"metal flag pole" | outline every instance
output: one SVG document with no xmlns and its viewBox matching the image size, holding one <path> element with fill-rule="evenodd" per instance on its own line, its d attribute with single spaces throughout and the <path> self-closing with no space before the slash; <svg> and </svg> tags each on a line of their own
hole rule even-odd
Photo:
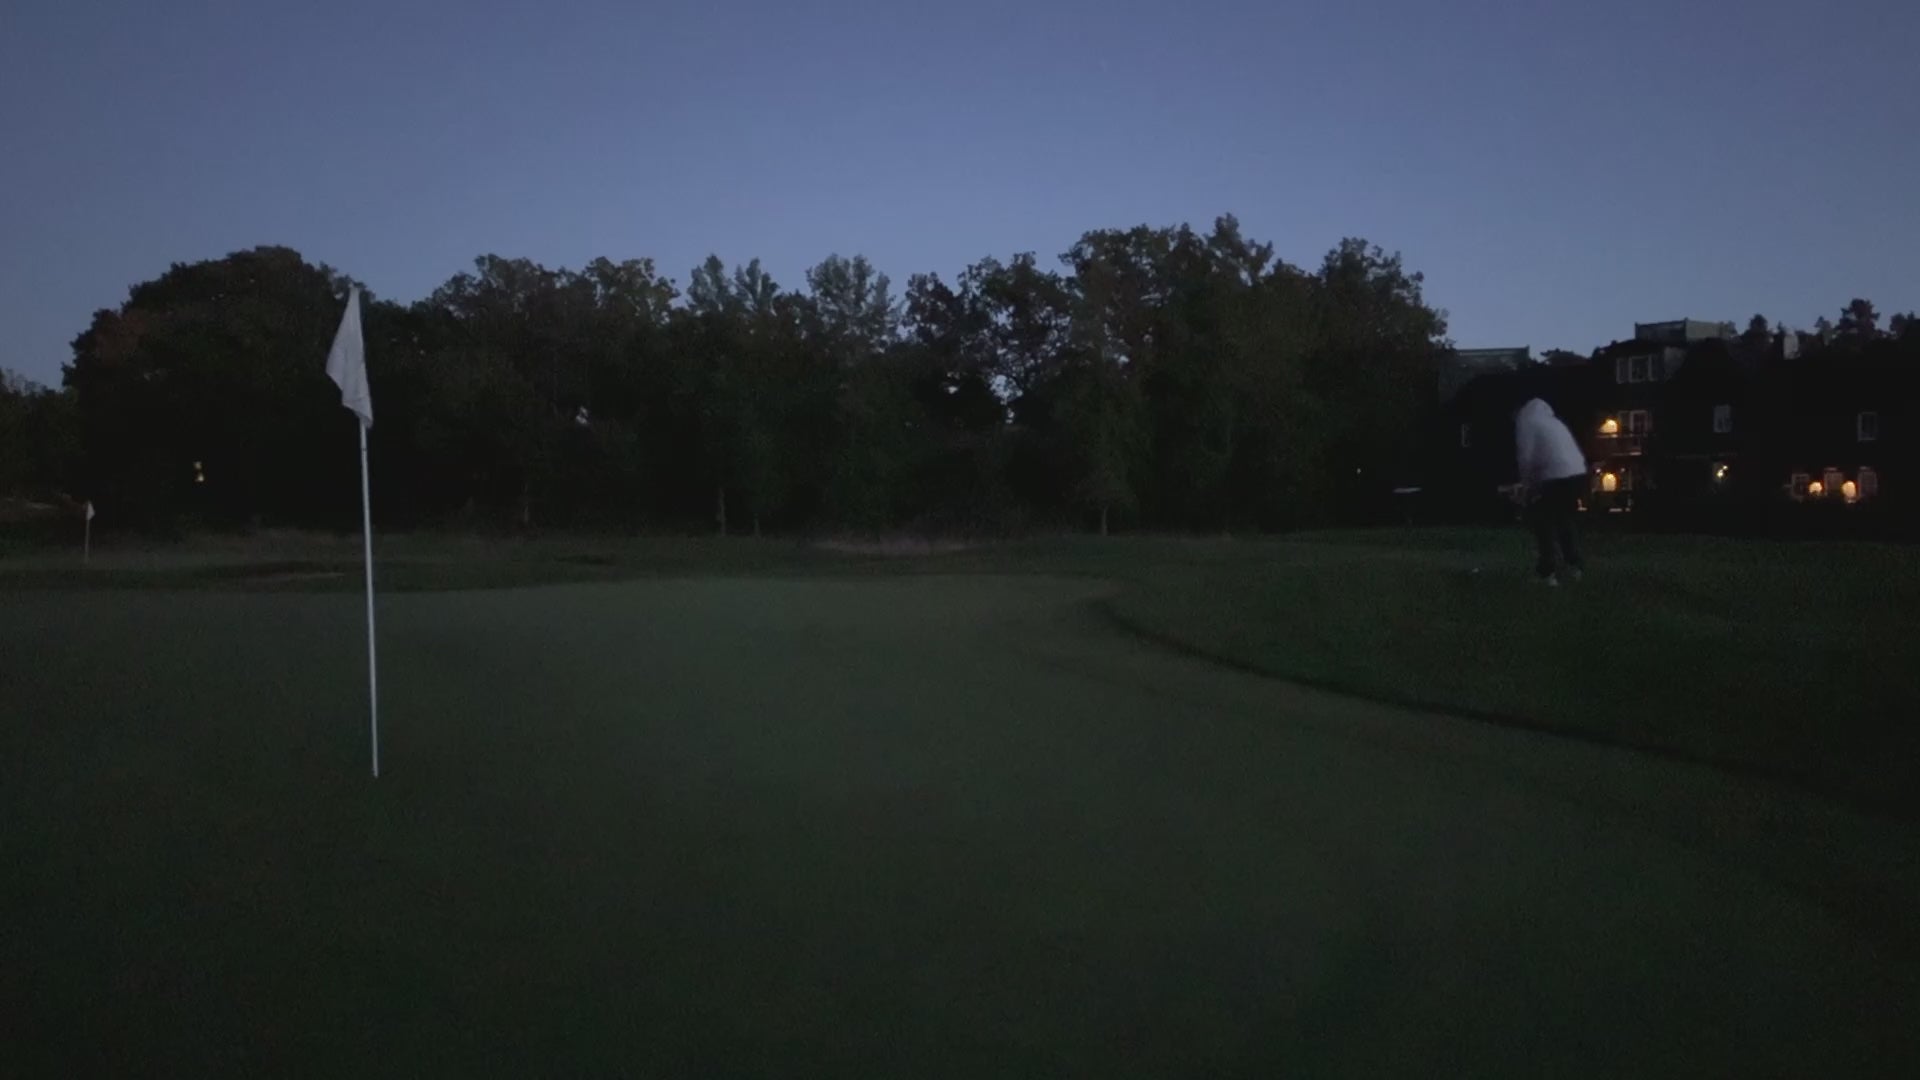
<svg viewBox="0 0 1920 1080">
<path fill-rule="evenodd" d="M 367 434 L 367 426 L 363 421 L 359 426 L 360 463 L 362 476 L 364 572 L 366 596 L 367 633 L 372 777 L 379 777 L 379 738 L 373 565 L 371 539 L 370 491 Z"/>
<path fill-rule="evenodd" d="M 379 777 L 378 703 L 368 444 L 368 430 L 373 420 L 371 396 L 367 382 L 358 287 L 350 285 L 346 309 L 327 357 L 326 374 L 340 388 L 342 405 L 355 414 L 359 422 L 359 438 L 363 519 L 364 570 L 367 612 L 367 635 L 372 776 Z"/>
</svg>

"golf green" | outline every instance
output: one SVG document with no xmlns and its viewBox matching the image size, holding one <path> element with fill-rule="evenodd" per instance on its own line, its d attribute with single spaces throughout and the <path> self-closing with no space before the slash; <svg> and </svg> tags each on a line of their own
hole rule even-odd
<svg viewBox="0 0 1920 1080">
<path fill-rule="evenodd" d="M 10 1075 L 1202 1075 L 1909 1074 L 1920 1067 L 1920 950 L 1909 924 L 1920 889 L 1920 846 L 1910 830 L 1771 783 L 1619 750 L 1313 692 L 1161 650 L 1116 630 L 1095 607 L 1109 585 L 1045 577 L 916 576 L 857 579 L 686 579 L 382 597 L 382 778 L 368 778 L 362 610 L 352 593 L 94 592 L 0 594 L 0 1052 Z"/>
</svg>

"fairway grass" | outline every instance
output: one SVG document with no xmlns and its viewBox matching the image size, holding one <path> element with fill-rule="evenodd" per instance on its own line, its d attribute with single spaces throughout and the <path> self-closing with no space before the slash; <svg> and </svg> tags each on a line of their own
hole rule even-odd
<svg viewBox="0 0 1920 1080">
<path fill-rule="evenodd" d="M 997 545 L 679 538 L 565 537 L 492 540 L 405 533 L 381 540 L 377 583 L 384 594 L 692 577 L 859 580 L 937 575 L 1042 575 L 1107 583 L 1097 607 L 1121 628 L 1155 643 L 1237 668 L 1387 702 L 1621 745 L 1781 780 L 1875 812 L 1920 819 L 1920 723 L 1920 645 L 1909 614 L 1920 609 L 1920 560 L 1911 548 L 1868 544 L 1793 544 L 1687 537 L 1591 536 L 1592 579 L 1555 590 L 1542 589 L 1526 573 L 1529 544 L 1519 530 L 1383 529 L 1266 540 L 1214 538 L 1062 538 Z M 343 593 L 361 588 L 356 537 L 289 533 L 114 550 L 83 571 L 64 554 L 0 559 L 0 590 L 170 589 Z"/>
<path fill-rule="evenodd" d="M 1441 531 L 1395 542 L 1389 533 L 1273 545 L 1272 557 L 1186 565 L 1134 578 L 1109 606 L 1121 623 L 1153 639 L 1254 671 L 1382 700 L 1526 726 L 1773 776 L 1884 813 L 1920 818 L 1920 641 L 1912 630 L 1920 602 L 1920 559 L 1912 548 L 1860 544 L 1794 545 L 1693 538 L 1599 537 L 1586 581 L 1548 590 L 1529 578 L 1518 535 Z"/>
<path fill-rule="evenodd" d="M 151 588 L 0 592 L 1 1036 L 14 1075 L 1177 1075 L 1908 1074 L 1918 1065 L 1913 830 L 1769 784 L 1676 762 L 1322 694 L 1187 658 L 1115 630 L 1101 606 L 1133 595 L 1112 571 L 1150 558 L 1156 574 L 1284 588 L 1278 560 L 1332 557 L 1284 546 L 1169 543 L 1030 551 L 1025 575 L 988 574 L 964 552 L 941 573 L 792 571 L 382 597 L 383 778 L 367 778 L 360 609 L 354 593 Z M 1104 560 L 1118 560 L 1083 577 L 1037 571 Z M 1273 561 L 1272 581 L 1240 576 Z"/>
</svg>

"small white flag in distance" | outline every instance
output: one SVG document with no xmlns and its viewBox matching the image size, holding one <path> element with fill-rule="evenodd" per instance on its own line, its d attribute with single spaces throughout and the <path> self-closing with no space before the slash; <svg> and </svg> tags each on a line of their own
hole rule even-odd
<svg viewBox="0 0 1920 1080">
<path fill-rule="evenodd" d="M 326 373 L 340 388 L 343 406 L 356 414 L 364 427 L 370 427 L 373 421 L 372 403 L 366 375 L 363 338 L 360 318 L 359 291 L 357 286 L 350 289 L 349 301 L 327 358 Z"/>
<path fill-rule="evenodd" d="M 89 499 L 85 504 L 84 510 L 85 516 L 85 520 L 89 521 L 93 520 L 96 515 L 94 505 Z"/>
</svg>

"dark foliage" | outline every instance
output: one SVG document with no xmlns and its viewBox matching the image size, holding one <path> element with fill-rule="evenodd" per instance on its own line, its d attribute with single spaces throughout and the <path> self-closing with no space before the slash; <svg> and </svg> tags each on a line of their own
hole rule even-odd
<svg viewBox="0 0 1920 1080">
<path fill-rule="evenodd" d="M 376 514 L 391 525 L 703 527 L 742 531 L 830 528 L 1009 531 L 1035 524 L 1163 529 L 1296 526 L 1345 516 L 1414 465 L 1446 323 L 1396 256 L 1357 240 L 1344 241 L 1313 271 L 1284 264 L 1224 216 L 1204 235 L 1186 227 L 1090 231 L 1050 271 L 1030 254 L 978 261 L 952 281 L 915 274 L 901 297 L 865 258 L 830 257 L 808 272 L 804 290 L 782 289 L 755 261 L 730 269 L 715 257 L 694 269 L 683 293 L 648 260 L 598 260 L 576 271 L 489 255 L 410 307 L 366 297 L 364 320 L 377 419 L 371 438 Z M 285 248 L 261 248 L 173 268 L 95 319 L 75 341 L 64 393 L 7 391 L 0 435 L 35 452 L 9 455 L 8 487 L 49 486 L 95 501 L 122 523 L 351 527 L 357 516 L 352 424 L 321 368 L 350 280 Z"/>
</svg>

